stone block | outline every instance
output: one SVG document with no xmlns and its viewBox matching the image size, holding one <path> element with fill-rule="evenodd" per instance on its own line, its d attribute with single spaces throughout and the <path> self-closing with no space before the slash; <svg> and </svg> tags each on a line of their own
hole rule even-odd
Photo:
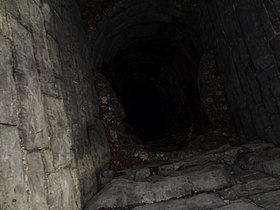
<svg viewBox="0 0 280 210">
<path fill-rule="evenodd" d="M 0 120 L 0 124 L 18 125 L 17 124 L 18 118 L 17 114 L 18 110 L 17 103 L 17 94 L 15 81 L 13 75 L 13 63 L 12 52 L 10 44 L 10 42 L 5 38 L 0 35 L 0 74 L 1 81 L 0 86 L 0 113 L 1 111 Z"/>
<path fill-rule="evenodd" d="M 48 34 L 54 37 L 56 37 L 56 33 L 58 25 L 57 27 L 56 23 L 59 21 L 61 24 L 61 19 L 59 15 L 58 15 L 56 10 L 55 9 L 51 7 L 51 3 L 50 0 L 44 0 L 41 7 L 42 14 L 44 18 L 44 22 L 46 30 Z"/>
<path fill-rule="evenodd" d="M 30 189 L 31 205 L 30 205 L 32 210 L 33 209 L 48 210 L 47 199 L 46 189 L 45 182 L 45 174 L 44 167 L 41 155 L 39 152 L 34 152 L 27 155 L 28 173 L 28 180 Z"/>
<path fill-rule="evenodd" d="M 2 0 L 0 2 L 0 34 L 5 35 L 3 36 L 9 37 L 11 36 L 9 26 L 7 20 L 7 16 L 5 6 L 6 1 Z"/>
<path fill-rule="evenodd" d="M 216 166 L 211 166 L 203 168 L 202 170 L 191 172 L 189 176 L 189 180 L 192 184 L 192 191 L 196 193 L 201 192 L 212 191 L 214 190 L 223 188 L 231 185 L 235 183 L 223 165 L 218 165 Z"/>
<path fill-rule="evenodd" d="M 29 191 L 27 183 L 25 181 L 25 175 L 23 163 L 23 154 L 21 150 L 20 144 L 20 140 L 17 127 L 5 127 L 0 129 L 0 182 L 0 209 L 6 210 L 7 209 L 11 210 L 28 209 L 28 193 Z"/>
<path fill-rule="evenodd" d="M 52 64 L 53 70 L 54 73 L 56 77 L 61 77 L 62 71 L 60 55 L 58 43 L 49 35 L 47 35 L 47 41 L 49 57 Z"/>
<path fill-rule="evenodd" d="M 52 153 L 53 154 L 54 166 L 56 169 L 70 164 L 72 162 L 73 154 L 71 150 L 72 145 L 71 132 L 71 128 L 69 125 L 68 118 L 67 118 L 63 100 L 47 96 L 44 96 L 45 102 L 46 114 L 48 119 L 50 140 Z"/>
<path fill-rule="evenodd" d="M 20 102 L 19 106 L 20 128 L 21 133 L 26 149 L 29 150 L 44 148 L 49 146 L 49 140 L 47 136 L 47 125 L 45 120 L 43 103 L 42 99 L 39 76 L 38 73 L 34 56 L 33 46 L 31 33 L 25 28 L 15 20 L 11 18 L 9 21 L 11 27 L 13 38 L 15 51 L 16 63 L 15 77 L 18 90 L 18 94 Z"/>
<path fill-rule="evenodd" d="M 50 174 L 48 178 L 48 201 L 49 209 L 52 210 L 72 210 L 79 209 L 76 206 L 74 194 L 73 179 L 72 179 L 70 171 L 67 169 L 63 169 L 59 171 L 60 172 Z"/>
<path fill-rule="evenodd" d="M 135 181 L 139 181 L 144 179 L 145 178 L 150 176 L 151 172 L 150 173 L 150 168 L 142 168 L 138 170 L 136 170 L 135 175 L 134 177 Z"/>
<path fill-rule="evenodd" d="M 53 159 L 53 155 L 51 150 L 44 150 L 40 153 L 42 154 L 42 160 L 44 164 L 45 171 L 46 173 L 50 173 L 54 172 Z"/>
<path fill-rule="evenodd" d="M 6 13 L 9 14 L 15 18 L 23 25 L 29 29 L 31 29 L 30 14 L 30 6 L 31 6 L 33 2 L 30 2 L 30 0 L 8 0 L 10 1 L 5 1 L 5 3 Z"/>
<path fill-rule="evenodd" d="M 60 97 L 60 90 L 59 81 L 57 81 L 55 71 L 56 66 L 54 67 L 56 59 L 51 60 L 49 55 L 56 54 L 60 53 L 54 51 L 58 50 L 54 44 L 49 45 L 49 40 L 48 40 L 45 28 L 43 15 L 40 9 L 35 3 L 30 6 L 30 21 L 32 25 L 33 41 L 34 53 L 37 66 L 39 73 L 40 71 L 40 76 L 42 92 L 46 94 L 51 95 L 55 97 Z"/>
<path fill-rule="evenodd" d="M 276 191 L 268 192 L 266 193 L 253 196 L 249 197 L 258 205 L 261 206 L 265 209 L 274 210 L 279 210 L 280 208 L 280 204 L 279 200 L 280 194 L 280 190 L 278 190 Z"/>
<path fill-rule="evenodd" d="M 243 157 L 239 162 L 240 166 L 245 169 L 250 169 L 260 171 L 275 177 L 279 177 L 280 175 L 280 150 L 279 148 L 275 148 L 267 151 L 252 153 L 254 154 L 249 154 Z"/>
<path fill-rule="evenodd" d="M 226 189 L 218 193 L 221 196 L 225 199 L 229 200 L 233 200 L 252 195 L 280 189 L 280 180 L 273 178 L 268 177 L 270 178 L 264 178 L 256 180 L 249 181 L 248 183 L 244 184 L 239 184 L 232 187 L 228 189 Z"/>
<path fill-rule="evenodd" d="M 264 172 L 274 177 L 280 177 L 280 159 L 276 159 L 274 160 L 266 161 L 262 163 L 262 167 Z"/>
</svg>

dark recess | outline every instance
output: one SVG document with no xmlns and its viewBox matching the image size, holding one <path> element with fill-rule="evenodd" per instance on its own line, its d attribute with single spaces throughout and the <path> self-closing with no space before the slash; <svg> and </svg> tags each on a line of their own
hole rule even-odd
<svg viewBox="0 0 280 210">
<path fill-rule="evenodd" d="M 202 54 L 194 35 L 190 34 L 187 28 L 175 22 L 170 24 L 162 23 L 158 23 L 158 29 L 156 34 L 148 37 L 143 37 L 119 51 L 108 63 L 104 64 L 100 71 L 107 77 L 116 93 L 119 100 L 123 107 L 125 112 L 125 117 L 124 122 L 131 125 L 138 136 L 141 140 L 147 143 L 174 144 L 178 139 L 187 134 L 191 126 L 197 129 L 208 127 L 208 121 L 202 108 L 199 94 L 197 81 L 199 60 Z"/>
</svg>

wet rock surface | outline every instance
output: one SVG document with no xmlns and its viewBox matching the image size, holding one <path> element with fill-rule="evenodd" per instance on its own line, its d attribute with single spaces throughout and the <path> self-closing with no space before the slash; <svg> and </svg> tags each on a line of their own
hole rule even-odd
<svg viewBox="0 0 280 210">
<path fill-rule="evenodd" d="M 116 172 L 109 171 L 111 181 L 108 181 L 106 185 L 88 203 L 85 210 L 105 209 L 131 209 L 136 210 L 173 209 L 177 210 L 186 209 L 215 209 L 234 210 L 247 209 L 245 210 L 265 209 L 270 210 L 279 209 L 280 182 L 276 166 L 279 161 L 277 155 L 273 156 L 267 154 L 277 153 L 279 149 L 272 144 L 262 143 L 256 143 L 246 144 L 236 147 L 225 145 L 214 150 L 204 152 L 200 154 L 193 154 L 188 156 L 184 156 L 184 160 L 169 163 L 163 162 L 152 163 L 134 168 Z M 263 164 L 268 162 L 272 163 L 266 167 L 259 167 Z"/>
</svg>

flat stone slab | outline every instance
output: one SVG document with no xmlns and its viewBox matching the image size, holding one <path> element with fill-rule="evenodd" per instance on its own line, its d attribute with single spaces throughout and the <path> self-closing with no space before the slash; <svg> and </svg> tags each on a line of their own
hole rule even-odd
<svg viewBox="0 0 280 210">
<path fill-rule="evenodd" d="M 215 161 L 219 160 L 222 162 L 229 163 L 229 164 L 235 161 L 236 157 L 236 156 L 241 149 L 240 147 L 235 147 L 237 148 L 232 148 L 225 150 L 220 150 L 222 149 L 212 151 L 206 154 L 195 156 L 187 160 L 177 162 L 170 164 L 163 165 L 159 167 L 159 175 L 165 176 L 169 176 L 169 175 L 174 173 L 174 171 L 182 170 L 189 167 L 197 166 L 201 166 L 211 162 L 217 162 Z"/>
<path fill-rule="evenodd" d="M 256 144 L 250 143 L 252 144 L 245 144 L 240 147 L 232 147 L 228 145 L 225 145 L 215 150 L 210 151 L 206 152 L 203 154 L 195 156 L 187 160 L 177 162 L 160 166 L 159 167 L 159 175 L 166 176 L 168 176 L 176 171 L 181 170 L 188 167 L 204 165 L 210 162 L 213 162 L 218 161 L 224 163 L 230 164 L 234 164 L 235 161 L 238 154 L 246 153 L 260 152 L 267 153 L 268 151 L 262 152 L 266 150 L 274 148 L 274 145 L 269 143 L 254 143 Z"/>
<path fill-rule="evenodd" d="M 228 168 L 228 171 L 230 171 L 230 173 L 234 178 L 238 184 L 245 184 L 252 181 L 266 178 L 270 178 L 272 177 L 266 174 L 261 171 L 253 170 L 245 170 L 240 168 L 236 166 Z"/>
<path fill-rule="evenodd" d="M 155 203 L 172 199 L 179 198 L 196 193 L 208 191 L 212 191 L 232 186 L 233 182 L 225 169 L 224 165 L 220 165 L 213 167 L 206 167 L 205 169 L 184 174 L 179 176 L 167 177 L 155 177 L 158 178 L 149 181 L 137 182 L 121 178 L 117 178 L 113 180 L 90 201 L 85 210 L 93 210 L 103 208 L 119 208 L 134 205 Z"/>
<path fill-rule="evenodd" d="M 256 205 L 249 201 L 245 200 L 238 200 L 233 202 L 228 205 L 218 208 L 212 210 L 262 210 L 264 209 L 260 208 Z"/>
<path fill-rule="evenodd" d="M 198 210 L 214 208 L 220 207 L 226 205 L 226 203 L 220 198 L 216 196 L 216 195 L 203 193 L 189 198 L 180 199 L 176 200 L 172 200 L 159 203 L 152 204 L 148 204 L 146 205 L 133 208 L 132 210 L 172 210 Z"/>
<path fill-rule="evenodd" d="M 239 161 L 239 165 L 244 169 L 258 170 L 275 177 L 279 177 L 280 175 L 280 148 L 276 148 L 266 151 L 258 152 L 246 155 Z"/>
<path fill-rule="evenodd" d="M 122 171 L 127 176 L 124 178 L 128 178 L 136 181 L 140 181 L 150 176 L 151 172 L 150 168 L 156 167 L 158 175 L 163 176 L 168 176 L 173 174 L 178 171 L 184 170 L 191 167 L 198 166 L 203 166 L 210 163 L 217 162 L 221 163 L 234 164 L 238 154 L 244 154 L 256 152 L 262 152 L 274 148 L 274 145 L 269 143 L 251 143 L 249 144 L 245 144 L 239 147 L 232 147 L 229 145 L 224 145 L 219 148 L 215 150 L 208 151 L 198 155 L 193 155 L 189 154 L 189 156 L 184 158 L 184 160 L 179 161 L 175 162 L 163 163 L 141 166 L 137 168 L 130 169 Z"/>
<path fill-rule="evenodd" d="M 268 192 L 266 193 L 253 196 L 250 197 L 251 201 L 252 200 L 258 205 L 266 209 L 267 210 L 279 210 L 280 208 L 280 190 L 278 190 L 276 191 Z"/>
<path fill-rule="evenodd" d="M 279 179 L 271 178 L 267 177 L 269 178 L 265 178 L 257 180 L 249 181 L 248 183 L 244 184 L 239 184 L 232 187 L 228 189 L 226 189 L 217 193 L 220 195 L 224 198 L 228 200 L 234 200 L 243 197 L 256 194 L 263 193 L 270 191 L 274 191 L 275 190 L 280 189 L 280 181 Z"/>
</svg>

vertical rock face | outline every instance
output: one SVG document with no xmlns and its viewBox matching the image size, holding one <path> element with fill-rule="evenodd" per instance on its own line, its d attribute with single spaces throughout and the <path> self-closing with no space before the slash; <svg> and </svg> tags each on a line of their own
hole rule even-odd
<svg viewBox="0 0 280 210">
<path fill-rule="evenodd" d="M 85 202 L 96 192 L 97 187 L 96 174 L 108 164 L 110 158 L 105 134 L 101 122 L 96 118 L 98 111 L 98 99 L 93 85 L 94 81 L 88 59 L 88 52 L 78 8 L 74 1 L 22 0 L 5 1 L 0 0 L 0 74 L 1 78 L 0 89 L 0 187 L 0 210 L 55 209 L 81 209 Z M 106 158 L 102 158 L 106 152 Z"/>
<path fill-rule="evenodd" d="M 235 0 L 224 2 L 219 0 L 214 2 L 200 1 L 202 15 L 201 34 L 205 49 L 214 49 L 216 60 L 225 85 L 227 96 L 230 103 L 234 118 L 239 131 L 247 140 L 253 140 L 259 138 L 264 139 L 279 144 L 279 139 L 280 135 L 279 130 L 279 90 L 280 85 L 279 64 L 279 58 L 278 53 L 275 47 L 279 44 L 279 26 L 280 22 L 279 15 L 279 3 L 276 1 L 252 1 L 248 0 L 240 2 Z"/>
</svg>

